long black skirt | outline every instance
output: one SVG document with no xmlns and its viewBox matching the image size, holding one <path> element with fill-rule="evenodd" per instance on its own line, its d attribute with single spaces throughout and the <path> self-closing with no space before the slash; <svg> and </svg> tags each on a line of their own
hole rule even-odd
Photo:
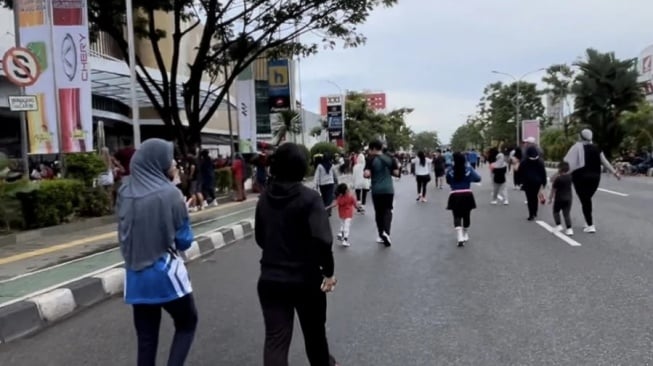
<svg viewBox="0 0 653 366">
<path fill-rule="evenodd" d="M 475 200 L 474 195 L 471 191 L 467 192 L 454 192 L 450 193 L 447 206 L 447 210 L 451 210 L 457 212 L 465 212 L 470 211 L 476 208 L 476 204 Z"/>
</svg>

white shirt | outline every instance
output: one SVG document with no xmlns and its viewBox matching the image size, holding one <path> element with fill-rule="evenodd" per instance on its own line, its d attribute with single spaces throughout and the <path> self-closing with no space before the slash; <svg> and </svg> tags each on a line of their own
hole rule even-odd
<svg viewBox="0 0 653 366">
<path fill-rule="evenodd" d="M 423 167 L 420 163 L 420 159 L 415 157 L 412 161 L 413 164 L 415 164 L 415 175 L 422 176 L 426 175 L 430 175 L 431 169 L 432 159 L 426 158 L 425 160 L 425 164 Z"/>
</svg>

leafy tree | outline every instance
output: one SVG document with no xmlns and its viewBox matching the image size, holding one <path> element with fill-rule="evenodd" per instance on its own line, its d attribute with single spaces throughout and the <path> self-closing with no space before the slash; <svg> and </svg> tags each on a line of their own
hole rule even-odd
<svg viewBox="0 0 653 366">
<path fill-rule="evenodd" d="M 575 96 L 575 114 L 581 123 L 592 129 L 595 141 L 609 158 L 614 150 L 618 147 L 625 136 L 626 130 L 623 124 L 618 122 L 623 112 L 636 111 L 643 98 L 643 87 L 637 80 L 638 76 L 634 60 L 620 60 L 612 53 L 602 53 L 593 49 L 587 49 L 585 59 L 576 63 L 579 72 L 572 89 Z"/>
<path fill-rule="evenodd" d="M 138 82 L 148 96 L 165 125 L 173 129 L 182 148 L 200 143 L 202 130 L 217 110 L 237 76 L 258 58 L 296 55 L 307 56 L 318 52 L 321 44 L 328 48 L 333 48 L 340 44 L 350 48 L 364 44 L 367 38 L 357 30 L 375 8 L 382 6 L 393 6 L 397 0 L 333 0 L 315 1 L 289 0 L 281 2 L 273 0 L 133 0 L 135 35 L 150 43 L 162 81 L 158 83 L 144 66 L 141 59 L 137 58 Z M 88 13 L 92 38 L 101 31 L 113 39 L 127 61 L 128 49 L 125 28 L 125 0 L 88 0 Z M 196 53 L 187 64 L 181 61 L 182 45 L 187 36 L 197 40 Z M 171 16 L 174 27 L 170 35 L 162 30 L 158 18 L 161 14 Z M 298 40 L 305 33 L 319 34 L 318 41 Z M 165 41 L 170 44 L 171 56 L 164 55 L 161 44 Z M 209 93 L 204 93 L 202 83 L 210 79 Z M 1 5 L 13 7 L 13 0 L 0 0 Z M 188 120 L 188 128 L 184 127 L 182 120 Z M 183 97 L 183 103 L 178 103 L 178 97 Z M 183 71 L 188 77 L 180 76 Z"/>
<path fill-rule="evenodd" d="M 554 103 L 561 103 L 562 107 L 560 116 L 557 116 L 563 125 L 564 136 L 569 136 L 569 127 L 573 120 L 570 115 L 565 115 L 565 107 L 567 107 L 567 111 L 572 112 L 572 107 L 569 98 L 572 94 L 572 88 L 575 78 L 575 70 L 568 65 L 564 64 L 555 64 L 546 69 L 546 74 L 541 80 L 549 86 L 545 91 L 551 93 Z"/>
<path fill-rule="evenodd" d="M 629 145 L 623 147 L 640 149 L 642 148 L 653 149 L 653 107 L 650 103 L 643 101 L 638 104 L 636 111 L 628 111 L 624 112 L 620 115 L 619 122 L 629 137 L 632 139 Z"/>
<path fill-rule="evenodd" d="M 309 133 L 312 137 L 317 137 L 321 136 L 324 130 L 325 129 L 321 126 L 316 126 L 312 128 Z"/>
<path fill-rule="evenodd" d="M 433 131 L 426 131 L 417 133 L 412 136 L 412 141 L 411 143 L 414 151 L 418 151 L 431 152 L 440 145 L 440 140 L 439 140 L 437 132 Z"/>
<path fill-rule="evenodd" d="M 302 126 L 301 115 L 297 111 L 291 110 L 287 110 L 281 112 L 277 115 L 276 120 L 272 127 L 273 131 L 273 135 L 277 146 L 286 140 L 289 135 L 294 137 L 296 135 L 302 133 Z"/>
<path fill-rule="evenodd" d="M 551 127 L 542 131 L 540 138 L 540 145 L 544 152 L 544 156 L 550 161 L 561 161 L 568 151 L 571 146 L 575 143 L 576 139 L 568 134 L 572 131 L 565 131 L 565 129 L 557 127 Z"/>
<path fill-rule="evenodd" d="M 384 138 L 390 150 L 399 150 L 403 148 L 408 148 L 411 142 L 411 136 L 412 132 L 406 124 L 405 118 L 407 114 L 411 113 L 412 109 L 406 108 L 402 108 L 385 113 L 375 111 L 368 106 L 365 98 L 359 94 L 352 93 L 348 95 L 346 103 L 345 134 L 345 138 L 348 149 L 353 150 L 358 150 L 364 148 L 372 139 Z"/>
<path fill-rule="evenodd" d="M 472 147 L 477 148 L 482 148 L 483 138 L 482 133 L 478 125 L 469 122 L 457 128 L 452 136 L 450 144 L 453 151 L 464 151 Z"/>
<path fill-rule="evenodd" d="M 545 117 L 545 108 L 541 100 L 541 92 L 537 90 L 536 84 L 521 81 L 512 83 L 507 85 L 500 82 L 489 84 L 484 90 L 484 94 L 479 103 L 477 116 L 475 120 L 483 126 L 476 126 L 476 132 L 480 134 L 482 141 L 495 141 L 501 144 L 516 141 L 516 106 L 519 102 L 520 109 L 519 120 L 536 119 L 543 121 Z"/>
</svg>

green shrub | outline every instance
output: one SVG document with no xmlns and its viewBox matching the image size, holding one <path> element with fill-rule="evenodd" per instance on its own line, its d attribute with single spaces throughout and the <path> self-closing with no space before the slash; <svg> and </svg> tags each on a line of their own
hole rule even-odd
<svg viewBox="0 0 653 366">
<path fill-rule="evenodd" d="M 310 151 L 310 154 L 311 158 L 318 154 L 328 154 L 332 156 L 336 154 L 341 152 L 340 148 L 336 145 L 332 143 L 328 142 L 319 142 L 313 146 Z"/>
<path fill-rule="evenodd" d="M 575 142 L 575 136 L 572 135 L 565 137 L 563 130 L 558 128 L 548 128 L 542 132 L 540 139 L 540 144 L 544 153 L 545 161 L 558 162 L 562 160 L 570 148 Z"/>
<path fill-rule="evenodd" d="M 65 165 L 66 178 L 81 180 L 88 187 L 92 186 L 93 182 L 99 175 L 107 170 L 107 168 L 100 156 L 95 153 L 78 153 L 74 154 L 67 154 L 64 159 Z"/>
<path fill-rule="evenodd" d="M 216 183 L 216 187 L 219 193 L 227 193 L 232 190 L 233 184 L 233 177 L 232 172 L 230 167 L 226 167 L 215 170 Z"/>
<path fill-rule="evenodd" d="M 21 192 L 16 194 L 21 203 L 24 223 L 26 228 L 36 228 L 57 225 L 67 221 L 74 214 L 76 209 L 79 207 L 82 194 L 85 188 L 83 182 L 79 180 L 63 179 L 56 180 L 47 180 L 36 183 L 36 189 L 28 192 Z"/>
<path fill-rule="evenodd" d="M 78 214 L 83 217 L 100 217 L 111 213 L 111 207 L 110 192 L 102 187 L 86 187 L 84 190 L 79 203 Z"/>
</svg>

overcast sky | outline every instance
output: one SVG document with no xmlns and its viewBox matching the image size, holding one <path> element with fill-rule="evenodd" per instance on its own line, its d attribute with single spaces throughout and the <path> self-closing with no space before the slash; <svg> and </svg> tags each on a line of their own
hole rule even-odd
<svg viewBox="0 0 653 366">
<path fill-rule="evenodd" d="M 319 95 L 338 94 L 338 89 L 330 81 L 347 90 L 381 90 L 386 92 L 390 108 L 411 107 L 416 110 L 407 119 L 414 131 L 436 130 L 444 142 L 448 142 L 455 129 L 465 122 L 466 115 L 473 113 L 485 85 L 496 80 L 509 81 L 506 77 L 492 74 L 490 70 L 498 70 L 519 76 L 555 63 L 572 62 L 582 56 L 586 48 L 592 47 L 602 51 L 613 51 L 621 58 L 637 57 L 644 48 L 653 43 L 653 0 L 647 0 L 467 0 L 463 1 L 443 0 L 401 0 L 394 8 L 377 10 L 362 29 L 368 38 L 367 44 L 357 49 L 326 51 L 301 62 L 302 98 L 307 109 L 319 112 Z M 525 79 L 531 81 L 540 81 L 542 72 Z"/>
</svg>

